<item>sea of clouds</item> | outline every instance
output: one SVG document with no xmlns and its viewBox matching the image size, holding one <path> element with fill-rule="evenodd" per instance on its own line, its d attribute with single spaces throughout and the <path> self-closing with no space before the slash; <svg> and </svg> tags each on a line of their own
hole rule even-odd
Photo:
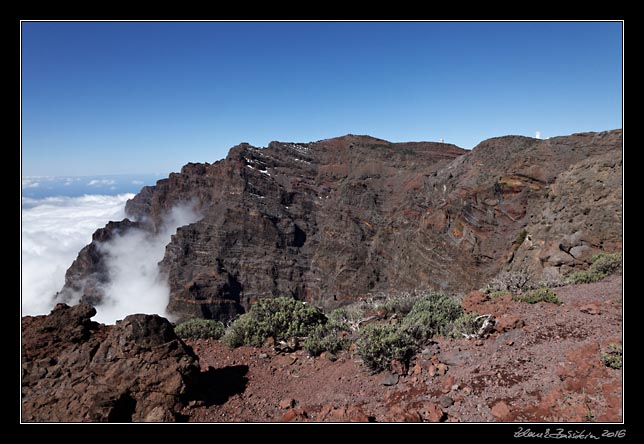
<svg viewBox="0 0 644 444">
<path fill-rule="evenodd" d="M 105 195 L 87 195 L 79 197 L 58 196 L 39 199 L 23 198 L 22 209 L 21 275 L 22 293 L 22 315 L 47 314 L 55 304 L 54 295 L 62 289 L 66 270 L 77 256 L 79 251 L 90 242 L 94 231 L 102 227 L 110 220 L 120 220 L 125 217 L 124 210 L 125 202 L 134 194 L 120 194 L 115 196 Z"/>
<path fill-rule="evenodd" d="M 55 196 L 78 197 L 85 195 L 114 195 L 138 192 L 142 185 L 152 185 L 164 175 L 158 174 L 134 175 L 130 174 L 95 176 L 22 176 L 22 198 L 38 199 Z"/>
<path fill-rule="evenodd" d="M 21 281 L 22 315 L 48 314 L 58 301 L 55 296 L 64 285 L 65 273 L 83 247 L 90 242 L 94 230 L 104 227 L 107 222 L 122 220 L 125 216 L 124 208 L 126 200 L 133 197 L 134 193 L 106 194 L 86 194 L 79 196 L 53 196 L 33 198 L 25 196 L 23 191 L 21 226 Z M 101 245 L 100 249 L 106 255 L 109 281 L 105 288 L 106 299 L 97 306 L 96 321 L 110 324 L 132 313 L 156 313 L 164 316 L 169 294 L 167 281 L 159 272 L 158 263 L 163 257 L 166 246 L 178 227 L 197 221 L 200 217 L 192 209 L 192 204 L 176 206 L 164 219 L 162 228 L 157 234 L 152 235 L 142 230 L 130 230 Z M 101 179 L 83 179 L 89 192 L 97 183 L 92 181 Z M 23 190 L 35 181 L 23 180 Z M 132 185 L 140 188 L 141 182 Z M 78 301 L 64 301 L 71 304 Z"/>
</svg>

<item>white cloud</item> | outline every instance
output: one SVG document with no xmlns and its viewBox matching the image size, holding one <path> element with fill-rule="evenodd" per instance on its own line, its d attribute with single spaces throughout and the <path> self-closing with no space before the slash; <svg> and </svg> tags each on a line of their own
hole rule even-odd
<svg viewBox="0 0 644 444">
<path fill-rule="evenodd" d="M 166 246 L 178 227 L 197 221 L 199 217 L 192 209 L 191 205 L 175 206 L 164 219 L 163 226 L 159 233 L 154 235 L 140 229 L 131 229 L 124 233 L 101 245 L 101 251 L 107 256 L 106 265 L 108 270 L 109 282 L 104 288 L 105 299 L 97 308 L 96 321 L 106 323 L 112 323 L 130 314 L 137 313 L 158 314 L 167 317 L 166 308 L 169 298 L 169 287 L 166 279 L 159 271 L 158 264 L 163 258 Z"/>
<path fill-rule="evenodd" d="M 113 185 L 117 182 L 111 179 L 91 179 L 87 184 L 87 185 L 92 186 L 106 186 Z"/>
<path fill-rule="evenodd" d="M 124 218 L 124 203 L 134 194 L 124 194 L 116 196 L 90 195 L 75 198 L 65 197 L 51 197 L 43 199 L 23 198 L 22 225 L 22 315 L 46 314 L 55 306 L 54 294 L 63 287 L 65 273 L 81 249 L 90 242 L 92 233 L 111 220 L 120 220 Z M 97 313 L 93 320 L 110 324 L 132 313 L 155 313 L 164 316 L 169 296 L 167 281 L 160 275 L 157 263 L 163 258 L 166 246 L 178 227 L 194 222 L 200 217 L 192 211 L 192 205 L 187 204 L 173 208 L 164 219 L 163 227 L 156 236 L 142 230 L 132 229 L 99 246 L 106 255 L 109 281 L 104 288 L 106 297 L 102 303 L 96 306 Z"/>
<path fill-rule="evenodd" d="M 144 183 L 144 181 L 138 180 L 132 180 L 131 184 L 132 183 L 134 185 L 143 185 Z"/>
<path fill-rule="evenodd" d="M 82 247 L 91 242 L 91 235 L 97 228 L 101 228 L 110 220 L 121 220 L 124 216 L 124 203 L 133 194 L 124 194 L 116 196 L 89 195 L 75 198 L 65 197 L 53 197 L 42 199 L 22 198 L 22 255 L 21 259 L 22 305 L 22 315 L 47 314 L 54 304 L 53 295 L 63 287 L 65 271 L 71 264 Z"/>
<path fill-rule="evenodd" d="M 28 178 L 22 178 L 22 188 L 35 188 L 40 186 L 40 182 L 36 179 Z"/>
</svg>

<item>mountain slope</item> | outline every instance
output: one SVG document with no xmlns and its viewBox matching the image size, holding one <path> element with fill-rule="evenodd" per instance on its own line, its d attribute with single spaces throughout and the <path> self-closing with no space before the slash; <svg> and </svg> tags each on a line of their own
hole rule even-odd
<svg viewBox="0 0 644 444">
<path fill-rule="evenodd" d="M 449 144 L 423 142 L 395 144 L 368 136 L 351 135 L 304 144 L 273 142 L 264 150 L 243 143 L 231 149 L 226 159 L 212 164 L 189 164 L 152 187 L 146 187 L 126 205 L 127 216 L 151 232 L 158 231 L 172 207 L 189 202 L 204 216 L 198 222 L 179 228 L 168 245 L 160 265 L 170 284 L 169 310 L 179 318 L 202 317 L 226 320 L 243 311 L 259 298 L 288 294 L 329 309 L 376 291 L 395 291 L 426 287 L 462 292 L 480 287 L 502 269 L 530 268 L 538 276 L 556 277 L 574 267 L 583 267 L 593 253 L 621 247 L 621 164 L 622 131 L 615 130 L 601 133 L 586 133 L 543 140 L 512 136 L 488 139 L 469 152 Z M 79 293 L 82 301 L 100 301 L 100 284 L 87 285 L 102 268 L 99 250 L 86 247 L 68 271 L 62 298 Z M 114 230 L 106 230 L 92 244 L 107 240 Z M 118 226 L 126 231 L 131 224 L 125 222 Z"/>
</svg>

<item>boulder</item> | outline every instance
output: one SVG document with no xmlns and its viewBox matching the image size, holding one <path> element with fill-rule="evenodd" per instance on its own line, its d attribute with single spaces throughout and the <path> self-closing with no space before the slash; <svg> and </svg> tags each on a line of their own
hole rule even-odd
<svg viewBox="0 0 644 444">
<path fill-rule="evenodd" d="M 439 398 L 439 405 L 443 408 L 447 408 L 453 405 L 454 403 L 454 399 L 453 399 L 449 396 L 444 395 Z"/>
<path fill-rule="evenodd" d="M 397 384 L 399 380 L 399 375 L 395 373 L 387 372 L 385 372 L 381 380 L 381 384 L 385 386 L 392 386 Z"/>
<path fill-rule="evenodd" d="M 107 326 L 90 321 L 95 312 L 92 306 L 81 304 L 71 307 L 60 303 L 48 316 L 23 317 L 22 324 L 23 345 L 22 352 L 22 419 L 27 422 L 167 422 L 181 419 L 180 412 L 200 372 L 197 357 L 176 335 L 168 320 L 157 315 L 136 314 L 128 316 L 114 326 Z"/>
</svg>

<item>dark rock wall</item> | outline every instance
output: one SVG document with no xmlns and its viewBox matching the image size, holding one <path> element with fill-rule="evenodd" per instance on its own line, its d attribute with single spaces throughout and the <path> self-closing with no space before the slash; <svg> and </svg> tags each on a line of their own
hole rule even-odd
<svg viewBox="0 0 644 444">
<path fill-rule="evenodd" d="M 449 144 L 423 142 L 394 144 L 367 136 L 347 136 L 306 144 L 272 142 L 265 150 L 242 144 L 231 149 L 226 159 L 212 164 L 188 164 L 153 187 L 146 187 L 126 205 L 127 216 L 156 231 L 165 213 L 179 203 L 192 201 L 205 216 L 198 222 L 179 229 L 167 247 L 161 266 L 168 277 L 171 290 L 168 309 L 180 317 L 205 317 L 225 320 L 246 309 L 259 298 L 290 294 L 328 309 L 374 291 L 406 290 L 422 287 L 459 291 L 476 289 L 503 268 L 529 267 L 537 274 L 559 275 L 571 267 L 582 266 L 592 253 L 621 247 L 621 130 L 598 133 L 587 133 L 542 140 L 516 136 L 488 139 L 469 152 Z M 90 257 L 71 267 L 66 287 L 73 288 L 89 271 L 100 270 L 100 257 Z M 559 256 L 562 241 L 571 244 L 562 261 Z"/>
</svg>

